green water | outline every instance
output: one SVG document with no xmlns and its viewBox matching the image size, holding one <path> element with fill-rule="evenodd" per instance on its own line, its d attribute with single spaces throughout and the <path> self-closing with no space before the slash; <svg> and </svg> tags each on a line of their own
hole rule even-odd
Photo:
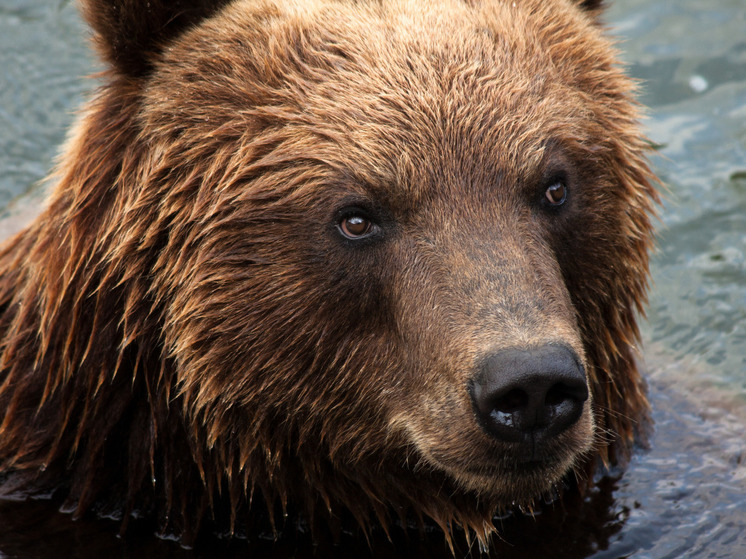
<svg viewBox="0 0 746 559">
<path fill-rule="evenodd" d="M 580 557 L 613 558 L 746 557 L 746 467 L 743 463 L 746 397 L 746 2 L 742 0 L 619 0 L 612 4 L 606 20 L 619 39 L 630 73 L 643 81 L 640 99 L 650 108 L 645 124 L 652 141 L 661 146 L 652 162 L 667 188 L 659 229 L 659 246 L 653 261 L 653 283 L 647 321 L 643 330 L 656 425 L 651 451 L 637 453 L 621 481 L 607 483 L 584 504 L 568 510 L 572 519 L 537 535 L 520 523 L 509 545 L 501 547 L 501 557 Z M 19 227 L 39 206 L 43 189 L 34 187 L 47 173 L 75 109 L 94 82 L 80 79 L 96 69 L 85 40 L 87 33 L 72 2 L 55 0 L 0 0 L 0 184 L 0 235 Z M 0 505 L 0 557 L 96 556 L 111 552 L 123 557 L 186 555 L 171 541 L 135 546 L 115 538 L 116 528 L 102 521 L 72 523 L 67 516 L 45 510 L 45 503 Z M 297 548 L 265 543 L 252 549 L 256 557 L 308 556 Z M 444 547 L 439 543 L 406 556 L 441 556 Z"/>
<path fill-rule="evenodd" d="M 618 1 L 610 15 L 617 31 L 626 39 L 623 45 L 631 73 L 645 81 L 641 100 L 651 108 L 647 124 L 651 139 L 664 146 L 653 162 L 669 191 L 662 215 L 659 249 L 653 268 L 654 280 L 646 339 L 663 347 L 672 356 L 698 363 L 697 375 L 743 396 L 746 392 L 746 4 L 741 0 L 678 0 L 674 2 Z"/>
</svg>

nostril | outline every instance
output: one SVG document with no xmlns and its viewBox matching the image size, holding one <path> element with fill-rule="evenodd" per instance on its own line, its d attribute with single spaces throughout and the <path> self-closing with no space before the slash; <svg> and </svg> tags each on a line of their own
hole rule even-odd
<svg viewBox="0 0 746 559">
<path fill-rule="evenodd" d="M 469 385 L 475 413 L 479 422 L 488 433 L 499 440 L 517 442 L 540 432 L 544 438 L 556 436 L 578 421 L 582 414 L 588 391 L 584 372 L 575 353 L 563 346 L 544 346 L 528 350 L 510 349 L 493 354 L 486 358 L 479 372 Z"/>
<path fill-rule="evenodd" d="M 549 406 L 554 406 L 559 405 L 566 401 L 571 400 L 585 401 L 587 398 L 587 390 L 585 382 L 574 385 L 571 385 L 563 383 L 558 383 L 550 388 L 546 395 L 545 404 Z"/>
<path fill-rule="evenodd" d="M 513 389 L 506 394 L 495 399 L 493 406 L 495 411 L 505 413 L 513 413 L 525 407 L 528 403 L 528 396 L 526 392 L 517 389 Z"/>
</svg>

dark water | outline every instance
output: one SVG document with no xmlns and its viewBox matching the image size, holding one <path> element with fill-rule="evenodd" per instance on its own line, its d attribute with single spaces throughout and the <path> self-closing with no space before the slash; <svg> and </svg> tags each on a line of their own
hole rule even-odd
<svg viewBox="0 0 746 559">
<path fill-rule="evenodd" d="M 529 518 L 506 520 L 497 556 L 504 558 L 739 558 L 746 557 L 746 176 L 746 3 L 742 0 L 616 0 L 607 18 L 618 37 L 631 73 L 645 81 L 641 100 L 651 108 L 646 123 L 651 140 L 662 146 L 653 162 L 668 189 L 661 219 L 659 248 L 653 263 L 654 283 L 644 335 L 656 429 L 650 451 L 638 451 L 621 480 L 605 479 L 587 498 L 545 511 L 541 523 Z M 68 0 L 0 0 L 0 212 L 2 237 L 23 223 L 38 209 L 43 189 L 34 186 L 47 172 L 85 89 L 93 84 L 79 79 L 96 68 L 84 40 L 87 32 Z M 150 527 L 136 524 L 125 539 L 118 538 L 114 521 L 87 519 L 74 522 L 46 501 L 20 503 L 0 501 L 0 557 L 189 557 L 202 556 L 307 557 L 312 555 L 346 557 L 450 557 L 446 544 L 436 533 L 406 540 L 397 533 L 393 545 L 377 534 L 371 551 L 360 537 L 344 536 L 342 546 L 313 548 L 304 534 L 290 536 L 277 543 L 257 537 L 248 542 L 202 541 L 193 552 L 152 536 Z M 464 544 L 456 551 L 459 558 L 471 555 Z"/>
</svg>

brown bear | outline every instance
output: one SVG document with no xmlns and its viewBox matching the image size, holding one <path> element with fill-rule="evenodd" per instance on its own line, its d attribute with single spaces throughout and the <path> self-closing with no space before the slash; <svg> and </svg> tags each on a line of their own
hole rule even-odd
<svg viewBox="0 0 746 559">
<path fill-rule="evenodd" d="M 229 511 L 229 531 L 265 507 L 271 520 L 290 509 L 316 527 L 349 515 L 364 529 L 417 518 L 488 541 L 498 510 L 528 508 L 570 479 L 587 480 L 595 464 L 621 461 L 645 424 L 649 404 L 635 363 L 636 317 L 644 305 L 656 194 L 639 125 L 633 82 L 625 76 L 599 23 L 601 2 L 573 0 L 83 0 L 81 9 L 95 32 L 95 44 L 106 65 L 99 89 L 87 103 L 62 155 L 48 206 L 34 223 L 5 244 L 0 255 L 0 487 L 3 495 L 64 492 L 66 511 L 119 511 L 125 528 L 131 515 L 151 516 L 188 543 L 217 509 Z"/>
</svg>

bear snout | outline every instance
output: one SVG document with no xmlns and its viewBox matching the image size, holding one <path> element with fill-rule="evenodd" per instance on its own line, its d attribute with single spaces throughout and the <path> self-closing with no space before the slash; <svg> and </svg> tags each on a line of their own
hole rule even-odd
<svg viewBox="0 0 746 559">
<path fill-rule="evenodd" d="M 539 347 L 527 349 L 512 348 L 500 350 L 484 358 L 476 374 L 469 384 L 469 391 L 478 423 L 492 438 L 504 443 L 521 443 L 530 445 L 533 454 L 541 451 L 542 446 L 577 423 L 582 415 L 589 392 L 584 369 L 576 353 L 567 347 L 560 345 L 544 345 Z"/>
</svg>

